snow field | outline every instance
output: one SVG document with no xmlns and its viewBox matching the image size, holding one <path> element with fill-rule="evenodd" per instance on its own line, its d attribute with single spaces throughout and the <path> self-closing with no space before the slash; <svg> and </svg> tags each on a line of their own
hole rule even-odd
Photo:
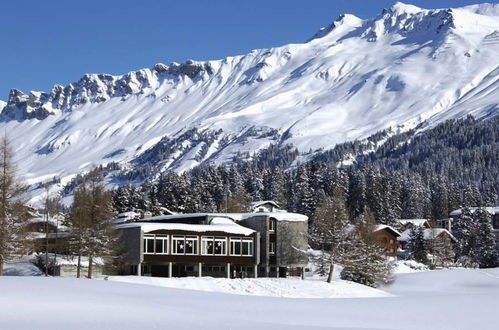
<svg viewBox="0 0 499 330">
<path fill-rule="evenodd" d="M 155 329 L 172 327 L 181 329 L 364 329 L 497 329 L 496 312 L 499 307 L 499 269 L 476 270 L 472 269 L 454 269 L 439 271 L 428 271 L 397 275 L 396 283 L 383 289 L 393 296 L 382 298 L 310 299 L 254 296 L 207 292 L 112 281 L 65 278 L 25 277 L 0 277 L 0 329 L 61 329 L 69 327 L 74 330 L 81 329 Z"/>
</svg>

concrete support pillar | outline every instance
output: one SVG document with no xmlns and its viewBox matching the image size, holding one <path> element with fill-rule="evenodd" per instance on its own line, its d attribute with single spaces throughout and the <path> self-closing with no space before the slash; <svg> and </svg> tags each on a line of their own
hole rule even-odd
<svg viewBox="0 0 499 330">
<path fill-rule="evenodd" d="M 139 263 L 137 266 L 137 276 L 142 276 L 142 263 Z"/>
<path fill-rule="evenodd" d="M 198 277 L 202 277 L 202 264 L 200 261 L 198 264 Z"/>
<path fill-rule="evenodd" d="M 270 277 L 270 268 L 268 264 L 265 266 L 265 277 Z"/>
<path fill-rule="evenodd" d="M 258 265 L 254 265 L 254 278 L 258 278 Z"/>
<path fill-rule="evenodd" d="M 229 263 L 227 263 L 226 268 L 227 274 L 227 278 L 231 278 L 231 274 L 230 269 L 231 264 Z"/>
<path fill-rule="evenodd" d="M 173 277 L 173 263 L 171 262 L 169 262 L 168 271 L 168 277 L 171 278 Z"/>
</svg>

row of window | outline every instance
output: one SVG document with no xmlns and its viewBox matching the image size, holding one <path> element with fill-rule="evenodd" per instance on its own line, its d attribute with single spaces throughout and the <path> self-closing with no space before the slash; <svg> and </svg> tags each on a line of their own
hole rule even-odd
<svg viewBox="0 0 499 330">
<path fill-rule="evenodd" d="M 198 236 L 194 236 L 172 235 L 171 255 L 199 255 L 198 241 Z M 170 254 L 169 247 L 169 235 L 153 234 L 144 235 L 144 254 L 148 254 L 165 255 Z M 201 255 L 225 256 L 229 253 L 227 245 L 227 238 L 223 237 L 201 236 Z M 230 245 L 230 256 L 253 256 L 253 238 L 231 238 L 229 239 Z"/>
</svg>

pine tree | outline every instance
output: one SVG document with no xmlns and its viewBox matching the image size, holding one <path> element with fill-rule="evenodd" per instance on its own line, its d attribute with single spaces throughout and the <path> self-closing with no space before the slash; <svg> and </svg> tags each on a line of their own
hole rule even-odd
<svg viewBox="0 0 499 330">
<path fill-rule="evenodd" d="M 437 267 L 448 267 L 454 264 L 455 255 L 453 245 L 453 243 L 450 238 L 446 235 L 441 235 L 434 238 L 432 242 L 432 248 L 431 253 L 433 256 L 433 265 Z"/>
<path fill-rule="evenodd" d="M 476 267 L 478 258 L 476 254 L 477 252 L 476 248 L 477 236 L 477 223 L 471 211 L 468 207 L 461 208 L 461 213 L 453 222 L 452 228 L 453 234 L 457 241 L 454 247 L 455 249 L 456 258 L 459 264 L 466 267 Z"/>
<path fill-rule="evenodd" d="M 0 276 L 3 275 L 3 268 L 5 263 L 13 254 L 24 252 L 23 246 L 25 245 L 24 228 L 27 217 L 27 213 L 21 199 L 21 195 L 23 188 L 19 183 L 15 173 L 15 166 L 13 162 L 13 152 L 7 136 L 3 136 L 0 141 Z"/>
<path fill-rule="evenodd" d="M 473 214 L 474 218 L 475 218 L 477 223 L 477 227 L 476 254 L 478 258 L 478 263 L 480 268 L 488 268 L 497 266 L 498 258 L 495 236 L 494 231 L 492 226 L 492 222 L 491 215 L 486 210 L 482 208 L 477 208 Z"/>
<path fill-rule="evenodd" d="M 408 244 L 409 256 L 412 259 L 418 262 L 425 264 L 429 263 L 428 257 L 428 253 L 425 240 L 423 227 L 418 226 L 413 226 L 410 232 Z"/>
</svg>

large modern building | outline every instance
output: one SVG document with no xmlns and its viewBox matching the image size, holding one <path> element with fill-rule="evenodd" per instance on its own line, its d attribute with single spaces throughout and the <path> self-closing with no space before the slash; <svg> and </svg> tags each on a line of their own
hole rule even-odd
<svg viewBox="0 0 499 330">
<path fill-rule="evenodd" d="M 280 211 L 280 212 L 234 213 L 210 213 L 178 214 L 147 218 L 137 222 L 121 224 L 116 227 L 121 231 L 125 258 L 124 273 L 129 274 L 175 277 L 184 276 L 249 277 L 267 276 L 284 277 L 291 275 L 301 275 L 308 261 L 306 254 L 308 247 L 308 218 L 303 215 Z"/>
</svg>

